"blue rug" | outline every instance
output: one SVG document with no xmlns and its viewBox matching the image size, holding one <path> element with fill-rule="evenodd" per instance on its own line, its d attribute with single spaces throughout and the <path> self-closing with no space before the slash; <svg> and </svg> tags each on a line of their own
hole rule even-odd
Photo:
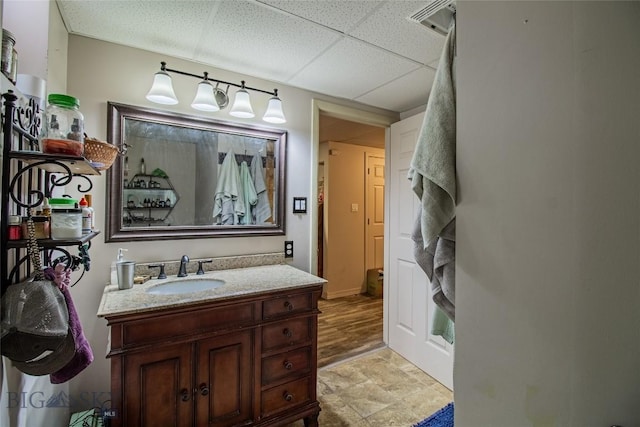
<svg viewBox="0 0 640 427">
<path fill-rule="evenodd" d="M 414 425 L 413 427 L 454 427 L 454 406 L 453 402 L 447 405 L 430 416 L 424 420 Z"/>
</svg>

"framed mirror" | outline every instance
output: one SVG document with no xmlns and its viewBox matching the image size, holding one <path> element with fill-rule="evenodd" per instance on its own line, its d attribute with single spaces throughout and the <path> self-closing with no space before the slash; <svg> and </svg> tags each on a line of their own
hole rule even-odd
<svg viewBox="0 0 640 427">
<path fill-rule="evenodd" d="M 283 130 L 221 121 L 171 112 L 108 102 L 108 140 L 114 145 L 127 148 L 126 154 L 117 158 L 112 167 L 108 170 L 106 242 L 149 240 L 186 239 L 213 237 L 285 235 L 285 164 L 287 132 Z"/>
</svg>

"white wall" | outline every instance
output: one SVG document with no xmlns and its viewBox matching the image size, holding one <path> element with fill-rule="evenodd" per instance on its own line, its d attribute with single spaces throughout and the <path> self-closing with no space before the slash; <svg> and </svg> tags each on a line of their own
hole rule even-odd
<svg viewBox="0 0 640 427">
<path fill-rule="evenodd" d="M 640 426 L 640 158 L 640 2 L 501 2 L 458 2 L 458 138 L 457 165 L 460 192 L 457 227 L 456 359 L 454 377 L 457 427 L 500 426 Z"/>
</svg>

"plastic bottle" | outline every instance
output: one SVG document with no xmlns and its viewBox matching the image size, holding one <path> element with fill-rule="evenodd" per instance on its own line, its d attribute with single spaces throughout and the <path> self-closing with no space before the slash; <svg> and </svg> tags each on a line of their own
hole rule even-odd
<svg viewBox="0 0 640 427">
<path fill-rule="evenodd" d="M 18 240 L 22 239 L 22 230 L 21 226 L 22 222 L 22 218 L 17 215 L 9 215 L 8 230 L 8 240 Z"/>
<path fill-rule="evenodd" d="M 95 210 L 92 206 L 92 196 L 91 194 L 87 194 L 83 197 L 87 200 L 88 208 L 91 212 L 91 229 L 92 231 L 96 229 L 95 225 L 96 221 L 95 214 Z"/>
<path fill-rule="evenodd" d="M 83 196 L 79 204 L 82 211 L 82 234 L 85 235 L 91 233 L 91 211 L 88 207 L 88 203 Z"/>
<path fill-rule="evenodd" d="M 51 214 L 51 207 L 47 198 L 45 198 L 42 205 L 42 215 L 48 217 L 50 220 Z"/>
<path fill-rule="evenodd" d="M 146 167 L 145 163 L 144 158 L 141 158 L 140 165 L 140 174 L 142 175 L 146 175 Z"/>
<path fill-rule="evenodd" d="M 116 268 L 117 263 L 125 261 L 123 252 L 128 250 L 123 248 L 119 248 L 118 251 L 116 259 L 111 265 L 110 274 L 110 284 L 112 285 L 116 285 L 118 284 L 117 273 L 117 266 Z"/>
</svg>

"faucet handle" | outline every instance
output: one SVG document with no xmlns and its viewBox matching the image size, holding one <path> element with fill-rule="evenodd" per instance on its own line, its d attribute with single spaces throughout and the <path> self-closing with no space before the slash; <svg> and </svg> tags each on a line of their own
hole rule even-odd
<svg viewBox="0 0 640 427">
<path fill-rule="evenodd" d="M 165 264 L 163 263 L 161 264 L 159 264 L 149 265 L 148 268 L 159 268 L 160 270 L 158 277 L 158 279 L 166 279 L 167 277 L 164 270 Z"/>
<path fill-rule="evenodd" d="M 203 264 L 206 263 L 212 263 L 212 259 L 207 259 L 209 260 L 198 260 L 198 269 L 196 274 L 198 275 L 202 275 L 206 273 L 204 271 L 203 268 Z"/>
</svg>

